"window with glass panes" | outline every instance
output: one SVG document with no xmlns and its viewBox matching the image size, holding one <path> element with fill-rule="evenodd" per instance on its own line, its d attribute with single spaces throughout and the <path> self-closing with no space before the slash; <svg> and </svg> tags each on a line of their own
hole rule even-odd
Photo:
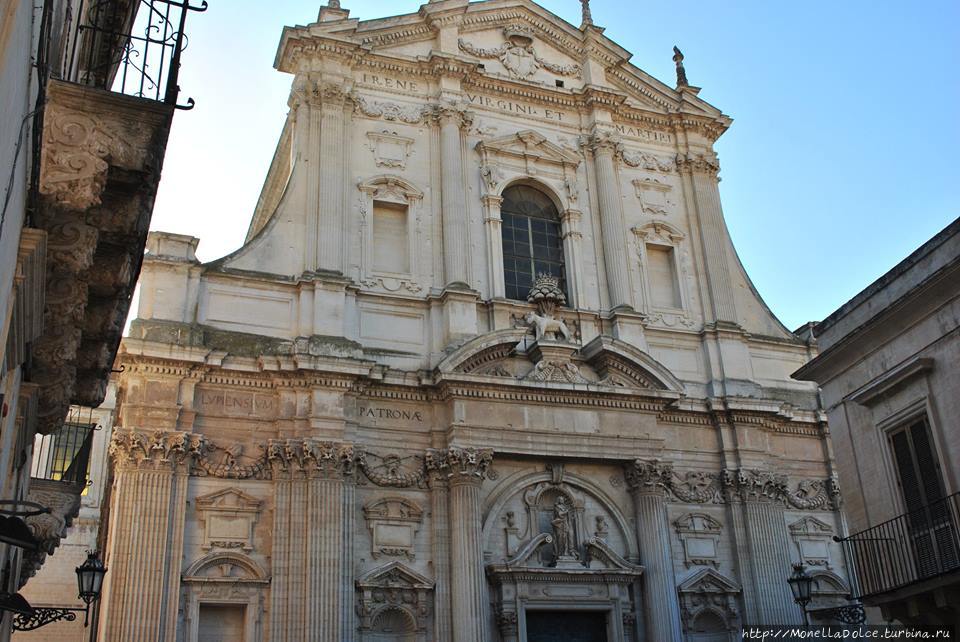
<svg viewBox="0 0 960 642">
<path fill-rule="evenodd" d="M 507 298 L 525 301 L 537 275 L 548 274 L 559 278 L 561 288 L 566 294 L 564 259 L 562 245 L 561 228 L 558 211 L 547 195 L 533 187 L 523 185 L 511 187 L 505 190 L 501 207 L 505 292 Z"/>
</svg>

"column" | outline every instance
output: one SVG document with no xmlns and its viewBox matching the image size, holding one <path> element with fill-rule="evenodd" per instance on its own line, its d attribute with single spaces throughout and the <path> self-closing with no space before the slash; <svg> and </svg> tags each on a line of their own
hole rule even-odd
<svg viewBox="0 0 960 642">
<path fill-rule="evenodd" d="M 354 586 L 355 576 L 355 561 L 353 539 L 356 535 L 356 525 L 355 521 L 356 509 L 356 472 L 352 462 L 348 469 L 344 469 L 342 512 L 342 533 L 341 537 L 342 547 L 341 592 L 340 600 L 341 614 L 341 642 L 352 642 L 356 639 L 358 625 L 355 604 L 355 590 Z"/>
<path fill-rule="evenodd" d="M 429 472 L 446 475 L 449 485 L 449 519 L 451 570 L 451 601 L 453 642 L 488 642 L 489 638 L 486 608 L 487 592 L 482 554 L 480 489 L 487 469 L 492 460 L 492 451 L 469 448 L 451 447 L 444 451 L 432 450 L 427 452 L 426 463 Z"/>
<path fill-rule="evenodd" d="M 720 203 L 717 177 L 719 165 L 713 152 L 707 154 L 679 156 L 677 162 L 678 167 L 685 181 L 689 181 L 699 219 L 707 279 L 712 300 L 715 320 L 736 323 L 737 319 L 731 273 L 731 264 L 728 252 L 729 239 Z"/>
<path fill-rule="evenodd" d="M 445 104 L 438 107 L 437 116 L 440 129 L 443 248 L 445 283 L 447 287 L 454 286 L 469 287 L 469 273 L 468 220 L 466 204 L 461 127 L 470 121 L 469 114 L 456 106 Z"/>
<path fill-rule="evenodd" d="M 574 209 L 567 209 L 561 216 L 561 230 L 565 260 L 568 278 L 569 300 L 571 307 L 579 308 L 584 306 L 582 279 L 583 264 L 581 248 L 582 236 L 580 229 L 581 211 Z"/>
<path fill-rule="evenodd" d="M 316 91 L 321 100 L 320 145 L 319 226 L 317 233 L 318 260 L 317 265 L 318 269 L 340 273 L 343 269 L 343 254 L 345 218 L 344 213 L 343 174 L 346 163 L 347 149 L 344 139 L 344 106 L 346 95 L 341 82 L 324 82 L 318 84 Z"/>
<path fill-rule="evenodd" d="M 297 642 L 302 639 L 317 642 L 341 642 L 354 634 L 343 634 L 343 604 L 352 571 L 344 553 L 345 541 L 344 503 L 346 498 L 344 478 L 353 474 L 354 458 L 352 445 L 311 439 L 290 439 L 269 441 L 268 455 L 276 482 L 276 503 L 272 576 L 273 593 L 271 603 L 271 642 Z"/>
<path fill-rule="evenodd" d="M 431 470 L 428 477 L 431 501 L 431 541 L 433 557 L 434 579 L 434 637 L 437 642 L 452 642 L 452 635 L 450 585 L 450 543 L 448 503 L 449 499 L 449 483 L 444 470 Z"/>
<path fill-rule="evenodd" d="M 625 307 L 632 308 L 632 300 L 629 281 L 629 267 L 627 259 L 627 231 L 623 221 L 619 184 L 614 161 L 617 145 L 617 139 L 606 132 L 597 132 L 590 137 L 588 147 L 593 153 L 598 191 L 598 201 L 605 269 L 611 308 Z"/>
<path fill-rule="evenodd" d="M 736 542 L 737 548 L 746 546 L 751 583 L 744 586 L 744 593 L 751 592 L 755 616 L 759 620 L 748 624 L 799 624 L 802 620 L 802 614 L 793 599 L 792 593 L 786 580 L 792 572 L 789 544 L 790 540 L 785 521 L 783 500 L 787 482 L 786 476 L 764 471 L 739 469 L 724 471 L 724 489 L 729 503 L 741 505 L 744 527 L 737 535 L 745 539 Z"/>
<path fill-rule="evenodd" d="M 115 463 L 115 489 L 111 508 L 113 523 L 108 556 L 111 571 L 103 600 L 103 640 L 110 642 L 175 642 L 179 602 L 187 481 L 191 465 L 202 449 L 202 437 L 191 433 L 158 431 L 151 434 L 119 429 L 112 436 L 110 451 Z"/>
<path fill-rule="evenodd" d="M 678 597 L 671 553 L 670 534 L 666 508 L 666 492 L 672 473 L 672 465 L 655 460 L 649 461 L 638 460 L 627 466 L 625 476 L 634 501 L 637 538 L 644 572 L 642 578 L 645 619 L 648 640 L 660 642 L 682 642 L 682 637 Z"/>
<path fill-rule="evenodd" d="M 488 193 L 481 198 L 485 209 L 484 220 L 486 234 L 489 294 L 490 298 L 505 298 L 505 285 L 502 247 L 502 222 L 500 208 L 504 198 Z"/>
</svg>

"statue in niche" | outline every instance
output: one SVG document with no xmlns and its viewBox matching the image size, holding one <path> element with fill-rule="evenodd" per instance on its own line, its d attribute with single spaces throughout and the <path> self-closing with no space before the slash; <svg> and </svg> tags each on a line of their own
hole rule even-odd
<svg viewBox="0 0 960 642">
<path fill-rule="evenodd" d="M 574 521 L 574 512 L 566 497 L 562 494 L 557 497 L 553 511 L 553 518 L 551 522 L 553 528 L 554 548 L 557 558 L 570 557 L 578 557 L 573 545 Z"/>
</svg>

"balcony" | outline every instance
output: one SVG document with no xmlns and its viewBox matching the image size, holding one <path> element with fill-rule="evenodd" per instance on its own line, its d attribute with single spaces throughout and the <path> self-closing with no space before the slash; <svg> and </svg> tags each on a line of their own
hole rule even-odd
<svg viewBox="0 0 960 642">
<path fill-rule="evenodd" d="M 91 418 L 91 412 L 73 409 L 64 424 L 54 432 L 46 436 L 37 435 L 35 439 L 28 499 L 49 509 L 49 513 L 26 518 L 26 523 L 39 545 L 36 551 L 25 551 L 21 568 L 20 581 L 22 585 L 40 569 L 47 555 L 53 554 L 80 509 L 81 497 L 86 492 L 92 446 L 95 432 L 98 428 Z"/>
<path fill-rule="evenodd" d="M 65 25 L 77 24 L 72 34 L 61 35 L 46 16 L 44 23 L 48 42 L 63 45 L 40 47 L 51 55 L 38 66 L 48 76 L 39 114 L 41 135 L 35 161 L 41 170 L 33 192 L 32 224 L 46 233 L 46 295 L 41 336 L 34 342 L 29 380 L 38 385 L 37 433 L 50 436 L 60 429 L 71 403 L 95 408 L 102 401 L 138 276 L 174 110 L 193 106 L 178 104 L 180 55 L 185 46 L 184 26 L 188 13 L 205 10 L 205 3 L 191 5 L 189 0 L 81 0 L 73 4 L 76 13 L 65 18 Z"/>
<path fill-rule="evenodd" d="M 840 540 L 846 559 L 856 570 L 852 588 L 852 598 L 865 600 L 879 604 L 914 589 L 921 592 L 928 586 L 943 586 L 953 583 L 960 583 L 960 493 L 956 493 L 921 508 Z"/>
</svg>

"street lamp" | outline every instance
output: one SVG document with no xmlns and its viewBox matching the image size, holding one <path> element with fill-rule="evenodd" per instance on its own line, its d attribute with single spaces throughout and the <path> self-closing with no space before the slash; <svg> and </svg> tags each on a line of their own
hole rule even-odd
<svg viewBox="0 0 960 642">
<path fill-rule="evenodd" d="M 78 583 L 78 596 L 84 603 L 86 607 L 32 607 L 28 605 L 19 612 L 14 611 L 13 628 L 18 631 L 27 631 L 36 629 L 56 621 L 75 621 L 77 612 L 84 612 L 84 628 L 89 625 L 90 605 L 99 599 L 102 590 L 103 580 L 107 570 L 100 559 L 98 552 L 88 552 L 88 557 L 83 564 L 75 569 Z"/>
<path fill-rule="evenodd" d="M 793 593 L 794 601 L 800 606 L 803 613 L 804 621 L 805 626 L 809 627 L 809 619 L 807 611 L 807 606 L 811 600 L 811 595 L 813 578 L 806 573 L 802 563 L 793 564 L 793 575 L 787 580 Z"/>
</svg>

